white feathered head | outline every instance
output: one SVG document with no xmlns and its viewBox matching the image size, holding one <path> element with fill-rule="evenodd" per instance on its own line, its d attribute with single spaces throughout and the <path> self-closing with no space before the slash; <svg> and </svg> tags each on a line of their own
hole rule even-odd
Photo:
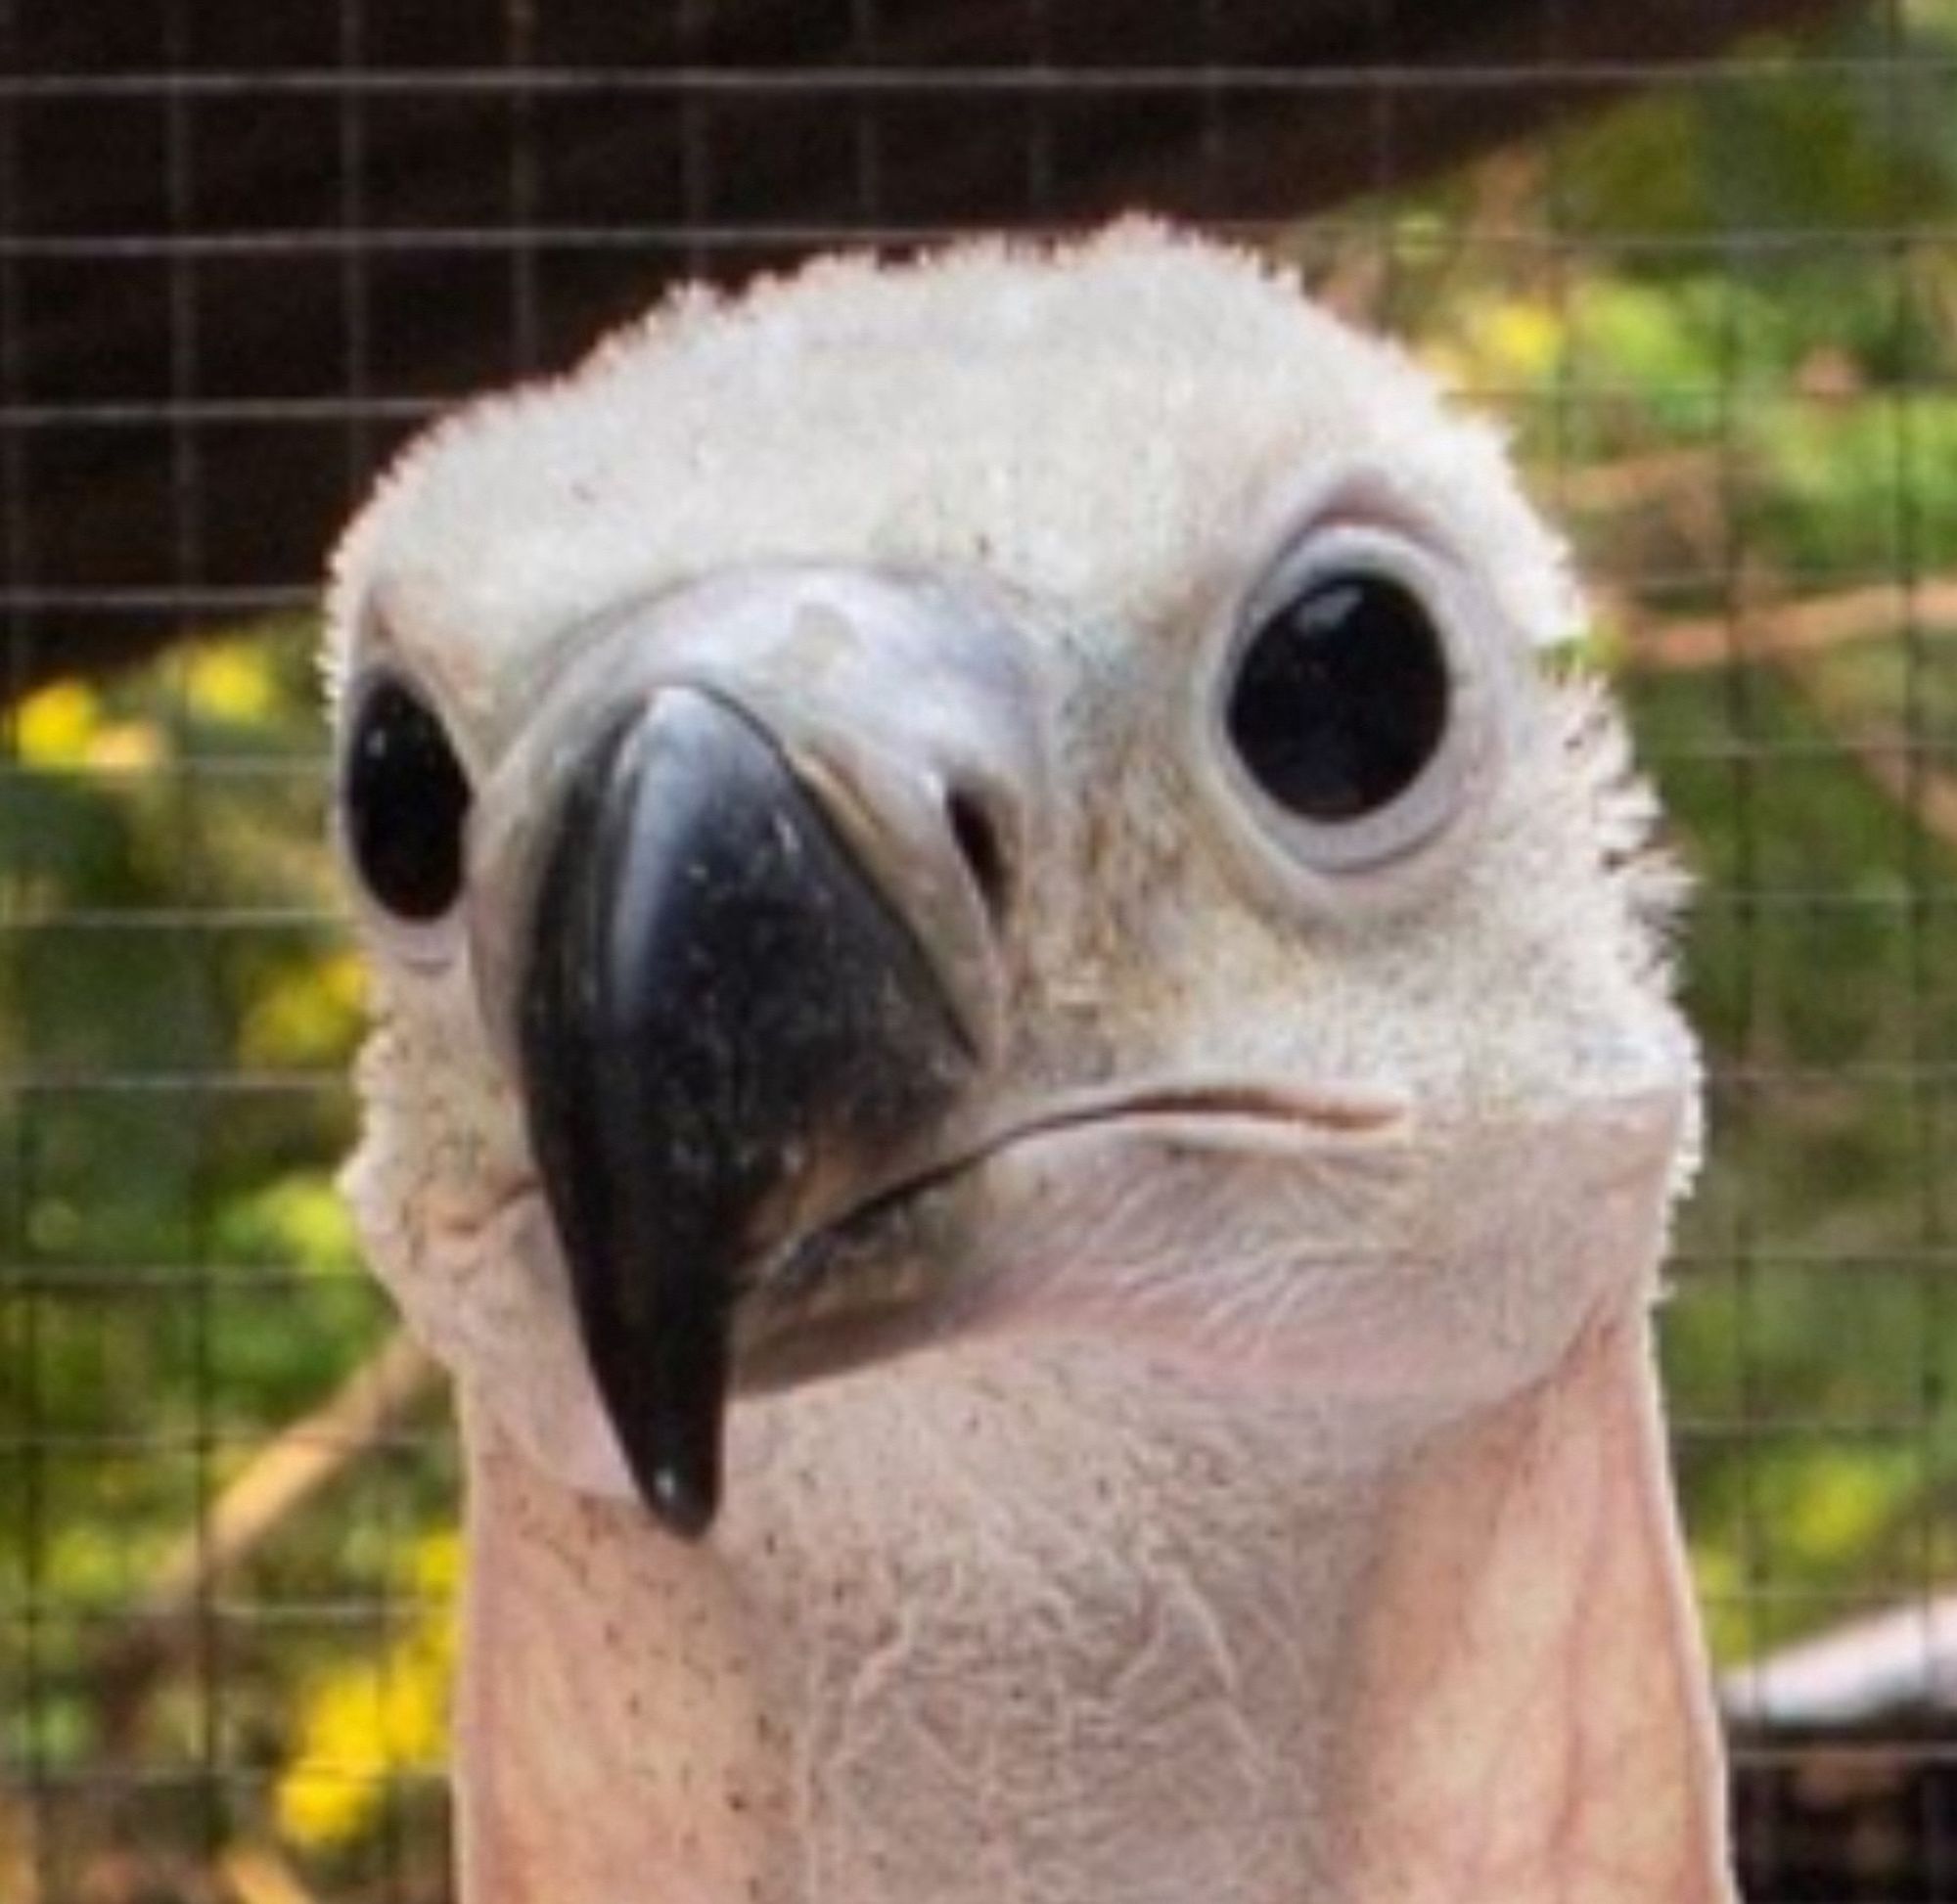
<svg viewBox="0 0 1957 1904">
<path fill-rule="evenodd" d="M 996 1758 L 1077 1789 L 1091 1739 L 1145 1736 L 1199 1780 L 1241 1887 L 1156 1844 L 1140 1760 L 1110 1757 L 1066 1815 L 1071 1877 L 1037 1895 L 1254 1897 L 1337 1857 L 1351 1897 L 1422 1896 L 1405 1870 L 1455 1870 L 1461 1754 L 1509 1751 L 1543 1624 L 1605 1608 L 1627 1656 L 1659 1670 L 1633 1700 L 1576 1700 L 1614 1793 L 1651 1819 L 1625 1740 L 1705 1730 L 1642 1345 L 1667 1206 L 1692 1147 L 1696 1060 L 1668 997 L 1661 938 L 1674 888 L 1604 697 L 1543 659 L 1581 620 L 1561 549 L 1521 496 L 1495 432 L 1452 413 L 1410 360 L 1320 314 L 1283 274 L 1240 252 L 1133 223 L 1075 249 L 968 248 L 901 266 L 826 262 L 730 302 L 684 295 L 562 379 L 473 406 L 411 449 L 344 541 L 332 603 L 341 831 L 377 976 L 352 1198 L 378 1268 L 462 1384 L 469 1422 L 548 1483 L 712 1540 L 755 1642 L 745 1669 L 787 1711 L 821 1685 L 900 1751 L 801 1756 L 780 1841 L 853 1873 L 839 1896 L 964 1898 L 983 1863 L 954 1862 L 960 1764 Z M 1150 1643 L 1228 1680 L 1226 1732 L 1095 1647 L 1118 1626 L 1051 1609 L 1160 1605 L 1171 1574 L 1206 1610 Z M 874 1579 L 904 1645 L 809 1638 L 809 1618 Z M 1214 1635 L 1270 1629 L 1273 1580 L 1310 1604 L 1263 1673 L 1239 1671 Z M 1627 1830 L 1622 1896 L 1686 1898 L 1665 1836 Z M 1309 1803 L 1230 1770 L 1266 1704 Z M 943 1756 L 902 1745 L 927 1709 Z M 1608 1507 L 1610 1560 L 1585 1558 Z"/>
</svg>

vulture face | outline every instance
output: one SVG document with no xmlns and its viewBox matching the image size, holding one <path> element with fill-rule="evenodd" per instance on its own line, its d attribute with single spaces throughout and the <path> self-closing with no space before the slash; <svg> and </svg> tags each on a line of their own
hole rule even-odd
<svg viewBox="0 0 1957 1904">
<path fill-rule="evenodd" d="M 377 1008 L 350 1192 L 378 1268 L 460 1383 L 478 1543 L 463 1748 L 465 1859 L 483 1897 L 958 1899 L 1695 1898 L 1718 1896 L 1706 1727 L 1648 1378 L 1645 1306 L 1694 1124 L 1694 1050 L 1667 998 L 1661 939 L 1673 889 L 1603 699 L 1537 660 L 1578 617 L 1558 546 L 1522 502 L 1493 434 L 1448 414 L 1408 361 L 1341 328 L 1246 256 L 1135 225 L 1075 250 L 964 249 L 899 269 L 829 262 L 730 304 L 683 297 L 573 374 L 466 411 L 409 453 L 344 542 L 334 603 L 340 836 L 373 953 Z"/>
</svg>

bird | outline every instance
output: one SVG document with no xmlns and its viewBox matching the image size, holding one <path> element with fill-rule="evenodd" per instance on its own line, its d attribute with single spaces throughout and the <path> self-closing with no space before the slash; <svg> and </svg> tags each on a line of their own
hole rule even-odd
<svg viewBox="0 0 1957 1904">
<path fill-rule="evenodd" d="M 456 1383 L 469 1557 L 453 1731 L 457 1855 L 466 1904 L 1691 1904 L 1730 1898 L 1719 1745 L 1667 1460 L 1652 1341 L 1668 1228 L 1700 1148 L 1699 1056 L 1671 979 L 1683 881 L 1607 687 L 1569 655 L 1585 611 L 1565 542 L 1526 500 L 1501 430 L 1458 405 L 1406 350 L 1328 313 L 1279 258 L 1135 215 L 1085 235 L 820 257 L 733 293 L 679 289 L 566 373 L 470 402 L 402 452 L 341 539 L 327 596 L 335 832 L 373 982 L 346 1195 L 375 1270 Z"/>
</svg>

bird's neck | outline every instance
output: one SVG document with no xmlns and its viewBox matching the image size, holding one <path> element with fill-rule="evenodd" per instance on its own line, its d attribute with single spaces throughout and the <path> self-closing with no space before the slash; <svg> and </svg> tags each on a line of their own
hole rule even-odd
<svg viewBox="0 0 1957 1904">
<path fill-rule="evenodd" d="M 1471 1420 L 1408 1436 L 1191 1401 L 1068 1367 L 877 1376 L 737 1411 L 728 1512 L 706 1545 L 672 1542 L 636 1510 L 565 1492 L 470 1419 L 472 1556 L 457 1766 L 466 1904 L 1708 1904 L 1731 1895 L 1719 1871 L 1719 1781 L 1694 1631 L 1674 1550 L 1641 1317 L 1589 1334 L 1547 1383 Z"/>
</svg>

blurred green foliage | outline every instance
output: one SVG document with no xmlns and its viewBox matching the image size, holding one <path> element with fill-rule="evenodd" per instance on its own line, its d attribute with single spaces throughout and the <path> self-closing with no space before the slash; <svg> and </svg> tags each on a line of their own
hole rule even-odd
<svg viewBox="0 0 1957 1904">
<path fill-rule="evenodd" d="M 408 1896 L 443 1886 L 437 1766 L 454 1549 L 450 1464 L 433 1408 L 406 1414 L 229 1568 L 206 1568 L 198 1519 L 242 1478 L 287 1472 L 304 1447 L 276 1437 L 336 1392 L 390 1334 L 390 1313 L 360 1263 L 331 1176 L 353 1129 L 345 1070 L 360 1028 L 362 988 L 323 844 L 323 760 L 311 624 L 297 623 L 200 641 L 149 673 L 107 684 L 59 683 L 18 708 L 0 787 L 4 925 L 0 940 L 0 1896 L 70 1899 L 140 1866 L 148 1896 L 205 1896 L 214 1869 L 248 1904 L 290 1876 L 348 1898 L 385 1870 Z M 7 1883 L 10 1820 L 41 1866 Z"/>
<path fill-rule="evenodd" d="M 1957 781 L 1950 777 L 1957 717 L 1957 250 L 1949 240 L 1957 179 L 1956 6 L 1930 0 L 1908 10 L 1900 47 L 1878 16 L 1851 18 L 1821 49 L 1834 64 L 1760 61 L 1746 81 L 1648 98 L 1496 160 L 1399 216 L 1404 263 L 1379 293 L 1382 308 L 1455 383 L 1507 409 L 1540 495 L 1568 521 L 1599 604 L 1594 657 L 1616 672 L 1700 893 L 1685 949 L 1683 992 L 1712 1050 L 1711 1143 L 1703 1184 L 1684 1219 L 1664 1342 L 1696 1564 L 1717 1649 L 1728 1660 L 1957 1577 L 1957 1420 L 1947 1403 L 1957 1326 L 1942 1181 L 1954 1137 L 1951 1056 L 1957 1049 Z"/>
<path fill-rule="evenodd" d="M 1945 1392 L 1957 1337 L 1942 1185 L 1957 1037 L 1957 113 L 1949 109 L 1957 0 L 1918 0 L 1894 26 L 1851 17 L 1824 46 L 1835 65 L 1757 53 L 1745 77 L 1634 102 L 1496 157 L 1442 187 L 1297 236 L 1298 254 L 1332 298 L 1393 325 L 1469 395 L 1507 413 L 1542 498 L 1569 521 L 1598 597 L 1593 660 L 1618 674 L 1702 893 L 1685 944 L 1684 992 L 1715 1058 L 1712 1139 L 1703 1189 L 1683 1222 L 1665 1341 L 1696 1564 L 1725 1658 L 1957 1577 L 1957 1426 Z M 455 1563 L 451 1465 L 433 1404 L 408 1407 L 211 1578 L 201 1575 L 196 1519 L 375 1356 L 391 1324 L 361 1269 L 330 1181 L 351 1133 L 346 1072 L 361 998 L 322 844 L 322 741 L 307 625 L 218 634 L 125 681 L 51 687 L 16 711 L 0 792 L 0 1896 L 239 1899 L 441 1897 L 440 1727 Z M 1922 62 L 1876 67 L 1899 29 Z"/>
</svg>

